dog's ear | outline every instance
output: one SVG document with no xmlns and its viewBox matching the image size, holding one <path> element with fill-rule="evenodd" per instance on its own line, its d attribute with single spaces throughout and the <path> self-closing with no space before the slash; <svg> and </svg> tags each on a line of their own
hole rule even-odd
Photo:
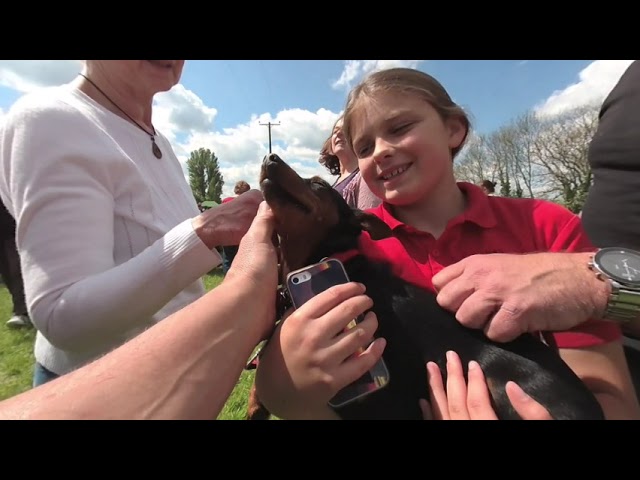
<svg viewBox="0 0 640 480">
<path fill-rule="evenodd" d="M 363 212 L 364 211 L 356 210 L 354 212 L 358 221 L 362 228 L 368 232 L 373 240 L 379 240 L 393 236 L 391 228 L 378 217 L 372 214 Z"/>
</svg>

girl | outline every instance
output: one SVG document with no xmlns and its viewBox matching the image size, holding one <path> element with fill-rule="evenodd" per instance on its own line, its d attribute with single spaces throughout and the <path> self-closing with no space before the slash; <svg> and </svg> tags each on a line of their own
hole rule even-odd
<svg viewBox="0 0 640 480">
<path fill-rule="evenodd" d="M 384 202 L 372 211 L 391 227 L 394 238 L 377 242 L 394 264 L 415 264 L 420 277 L 412 279 L 433 290 L 431 278 L 443 268 L 471 255 L 493 253 L 527 253 L 543 251 L 589 251 L 593 248 L 582 230 L 578 217 L 561 206 L 541 200 L 486 196 L 479 186 L 454 180 L 453 159 L 460 152 L 469 133 L 470 123 L 464 111 L 452 101 L 445 89 L 431 76 L 413 69 L 391 69 L 372 74 L 350 93 L 345 111 L 343 128 L 347 142 L 357 156 L 362 177 L 374 194 Z M 284 418 L 298 417 L 331 418 L 335 416 L 325 404 L 335 391 L 332 387 L 345 361 L 323 340 L 331 338 L 335 332 L 321 331 L 320 322 L 290 325 L 284 322 L 261 361 L 257 382 L 260 396 L 273 413 Z M 622 351 L 619 328 L 615 323 L 591 320 L 570 331 L 558 332 L 545 336 L 556 344 L 561 356 L 594 393 L 600 402 L 607 418 L 635 418 L 639 409 Z M 313 352 L 309 345 L 328 345 Z M 303 338 L 320 340 L 304 343 Z"/>
</svg>

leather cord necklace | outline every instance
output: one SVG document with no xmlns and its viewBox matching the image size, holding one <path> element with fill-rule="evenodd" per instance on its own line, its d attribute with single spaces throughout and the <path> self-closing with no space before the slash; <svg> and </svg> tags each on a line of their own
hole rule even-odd
<svg viewBox="0 0 640 480">
<path fill-rule="evenodd" d="M 91 80 L 88 77 L 81 73 L 78 74 L 86 79 L 92 85 L 111 103 L 127 117 L 139 128 L 147 134 L 149 135 L 152 143 L 152 152 L 156 158 L 161 159 L 162 157 L 162 152 L 155 140 L 156 133 L 155 129 L 152 124 L 153 134 L 151 134 L 135 120 L 120 107 L 108 96 Z"/>
</svg>

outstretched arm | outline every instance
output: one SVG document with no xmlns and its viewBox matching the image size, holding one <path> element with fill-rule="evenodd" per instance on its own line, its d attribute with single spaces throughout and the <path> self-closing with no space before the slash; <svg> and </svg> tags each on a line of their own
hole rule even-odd
<svg viewBox="0 0 640 480">
<path fill-rule="evenodd" d="M 203 297 L 154 326 L 129 342 L 92 363 L 55 380 L 0 403 L 0 419 L 215 419 L 224 405 L 253 349 L 273 326 L 277 270 L 276 254 L 272 244 L 273 218 L 270 210 L 263 204 L 249 231 L 242 240 L 237 258 L 223 283 Z"/>
</svg>

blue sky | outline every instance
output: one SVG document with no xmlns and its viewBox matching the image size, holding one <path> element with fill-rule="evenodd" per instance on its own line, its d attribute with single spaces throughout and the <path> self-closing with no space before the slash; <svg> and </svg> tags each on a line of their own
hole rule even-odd
<svg viewBox="0 0 640 480">
<path fill-rule="evenodd" d="M 281 124 L 272 128 L 273 150 L 295 166 L 304 175 L 319 174 L 329 179 L 327 172 L 317 163 L 317 153 L 344 105 L 348 89 L 370 71 L 391 66 L 404 65 L 424 70 L 440 80 L 455 100 L 470 113 L 477 133 L 489 133 L 530 109 L 543 114 L 555 114 L 566 108 L 603 100 L 630 62 L 626 60 L 402 60 L 311 60 L 289 61 L 267 60 L 187 60 L 180 84 L 169 92 L 157 95 L 153 123 L 170 138 L 181 162 L 185 162 L 191 151 L 203 147 L 211 149 L 218 157 L 225 182 L 224 194 L 229 194 L 237 180 L 244 179 L 257 188 L 257 178 L 261 159 L 268 150 L 268 129 L 259 123 L 273 122 Z M 43 86 L 60 84 L 72 80 L 81 68 L 78 60 L 0 60 L 0 116 L 24 93 Z"/>
</svg>

